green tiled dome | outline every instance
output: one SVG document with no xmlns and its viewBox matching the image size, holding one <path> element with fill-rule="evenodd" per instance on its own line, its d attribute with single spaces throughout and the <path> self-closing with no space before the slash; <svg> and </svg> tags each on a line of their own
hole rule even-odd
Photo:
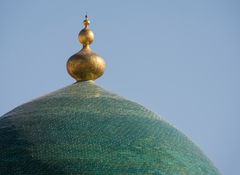
<svg viewBox="0 0 240 175">
<path fill-rule="evenodd" d="M 172 175 L 215 175 L 220 174 L 208 159 L 189 139 L 176 129 L 152 112 L 140 105 L 111 93 L 101 88 L 90 81 L 76 83 L 64 88 L 20 106 L 11 111 L 0 118 L 0 174 L 6 175 L 11 174 L 31 175 L 46 174 L 54 175 L 67 174 L 145 174 Z"/>
</svg>

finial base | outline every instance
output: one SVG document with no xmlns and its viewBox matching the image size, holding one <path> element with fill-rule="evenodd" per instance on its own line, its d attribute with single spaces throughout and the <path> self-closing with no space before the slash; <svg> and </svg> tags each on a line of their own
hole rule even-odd
<svg viewBox="0 0 240 175">
<path fill-rule="evenodd" d="M 100 56 L 93 52 L 92 51 L 90 47 L 83 47 L 79 52 L 70 57 L 67 63 L 67 68 L 68 72 L 72 77 L 78 81 L 95 80 L 101 76 L 102 75 L 103 75 L 105 68 L 105 62 Z"/>
</svg>

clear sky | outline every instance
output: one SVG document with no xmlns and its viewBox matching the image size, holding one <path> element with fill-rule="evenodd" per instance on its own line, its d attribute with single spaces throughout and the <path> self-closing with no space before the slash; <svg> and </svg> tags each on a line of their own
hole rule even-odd
<svg viewBox="0 0 240 175">
<path fill-rule="evenodd" d="M 162 116 L 193 140 L 206 154 L 223 174 L 230 175 L 239 174 L 240 158 L 240 35 L 240 1 L 228 0 L 153 0 L 145 1 L 137 0 L 113 1 L 47 0 L 36 1 L 28 0 L 0 0 L 0 7 L 0 104 L 0 115 L 25 102 L 73 83 L 73 79 L 68 75 L 65 67 L 67 59 L 81 48 L 76 36 L 83 27 L 82 23 L 86 10 L 91 21 L 91 28 L 95 34 L 95 40 L 92 46 L 93 50 L 106 59 L 107 69 L 103 77 L 97 80 L 97 84 L 109 90 L 143 105 Z"/>
</svg>

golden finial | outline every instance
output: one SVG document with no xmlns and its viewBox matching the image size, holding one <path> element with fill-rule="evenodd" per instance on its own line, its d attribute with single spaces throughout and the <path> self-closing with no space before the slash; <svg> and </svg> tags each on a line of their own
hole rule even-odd
<svg viewBox="0 0 240 175">
<path fill-rule="evenodd" d="M 93 41 L 94 40 L 94 36 L 93 32 L 89 29 L 90 21 L 86 14 L 84 22 L 83 23 L 85 27 L 85 28 L 81 30 L 78 36 L 80 42 L 83 46 L 83 48 L 77 53 L 70 57 L 67 63 L 67 68 L 68 72 L 72 77 L 78 81 L 81 81 L 94 80 L 103 75 L 105 68 L 105 61 L 98 55 L 91 50 L 90 45 Z"/>
</svg>

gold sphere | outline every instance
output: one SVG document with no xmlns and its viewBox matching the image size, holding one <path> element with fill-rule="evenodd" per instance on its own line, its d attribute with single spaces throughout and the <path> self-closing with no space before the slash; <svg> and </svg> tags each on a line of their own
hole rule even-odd
<svg viewBox="0 0 240 175">
<path fill-rule="evenodd" d="M 93 42 L 94 38 L 94 34 L 90 29 L 86 28 L 82 29 L 84 30 L 81 30 L 78 36 L 80 43 L 84 45 L 84 46 L 89 45 Z"/>
</svg>

